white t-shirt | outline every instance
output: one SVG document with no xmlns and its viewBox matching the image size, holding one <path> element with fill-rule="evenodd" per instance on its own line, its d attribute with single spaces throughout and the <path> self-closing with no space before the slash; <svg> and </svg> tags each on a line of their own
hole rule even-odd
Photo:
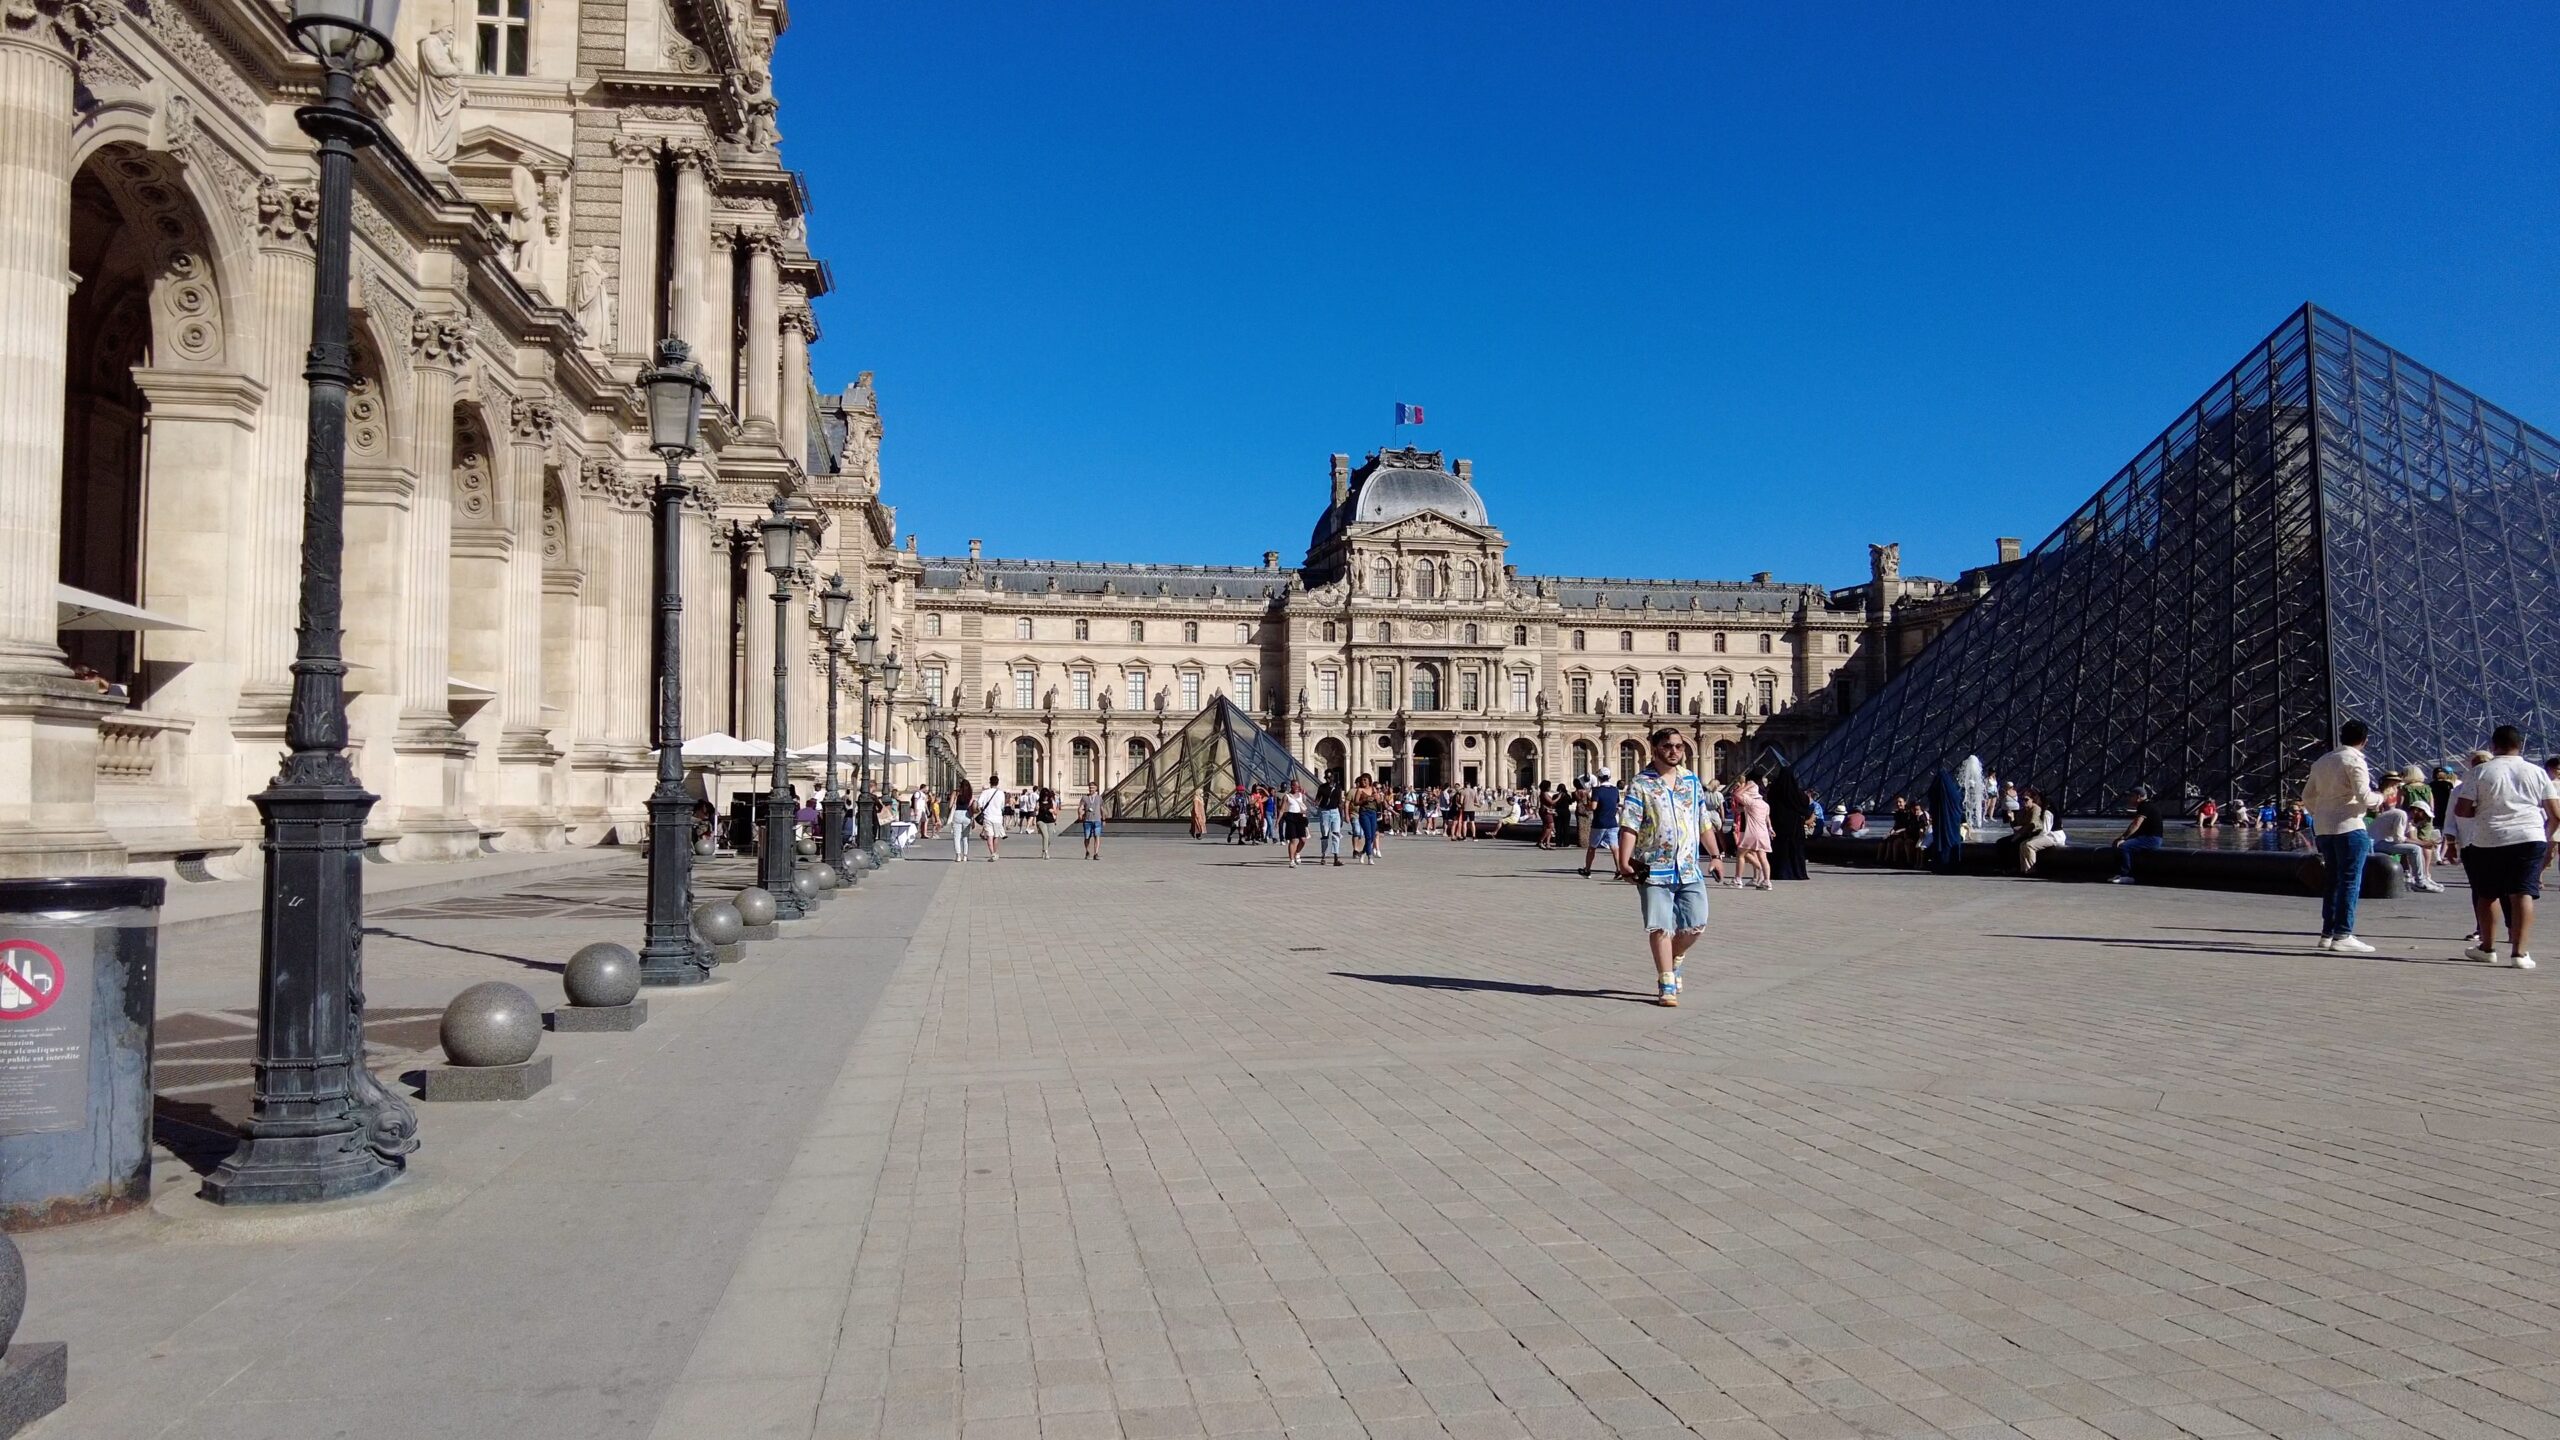
<svg viewBox="0 0 2560 1440">
<path fill-rule="evenodd" d="M 2545 801 L 2560 794 L 2541 766 L 2518 755 L 2497 756 L 2475 768 L 2459 793 L 2474 803 L 2475 813 L 2461 822 L 2462 843 L 2475 846 L 2494 847 L 2542 842 L 2547 836 Z"/>
</svg>

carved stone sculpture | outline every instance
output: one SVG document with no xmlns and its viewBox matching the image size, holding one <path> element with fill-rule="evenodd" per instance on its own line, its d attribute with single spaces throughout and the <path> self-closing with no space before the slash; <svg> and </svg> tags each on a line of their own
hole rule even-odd
<svg viewBox="0 0 2560 1440">
<path fill-rule="evenodd" d="M 420 159 L 437 166 L 449 165 L 459 149 L 463 102 L 463 69 L 453 31 L 449 27 L 433 30 L 420 40 L 417 54 L 421 80 L 416 151 Z"/>
</svg>

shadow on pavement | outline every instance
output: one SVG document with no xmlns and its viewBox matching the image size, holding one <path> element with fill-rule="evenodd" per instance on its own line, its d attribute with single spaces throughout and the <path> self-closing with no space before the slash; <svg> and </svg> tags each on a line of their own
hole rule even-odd
<svg viewBox="0 0 2560 1440">
<path fill-rule="evenodd" d="M 549 962 L 430 939 L 377 926 L 365 926 L 363 932 L 365 936 L 400 940 L 408 943 L 501 961 L 554 974 L 565 973 L 566 962 Z"/>
<path fill-rule="evenodd" d="M 1540 997 L 1610 999 L 1653 1005 L 1656 997 L 1650 994 L 1611 989 L 1571 989 L 1539 984 L 1531 984 L 1452 976 L 1369 974 L 1350 972 L 1329 972 L 1336 977 L 1381 984 L 1434 989 L 1506 993 Z"/>
</svg>

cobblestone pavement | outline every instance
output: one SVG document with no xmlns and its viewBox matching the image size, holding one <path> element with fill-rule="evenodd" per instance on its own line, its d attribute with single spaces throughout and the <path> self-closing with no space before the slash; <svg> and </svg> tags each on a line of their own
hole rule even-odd
<svg viewBox="0 0 2560 1440">
<path fill-rule="evenodd" d="M 1652 1007 L 1629 893 L 1519 844 L 1394 843 L 1384 867 L 1289 871 L 1276 854 L 1154 835 L 1114 837 L 1105 863 L 1020 858 L 950 870 L 661 1413 L 655 1435 L 1087 1440 L 1091 1437 L 2013 1436 L 2560 1436 L 2560 1284 L 2555 1284 L 2560 1085 L 2549 1062 L 2560 980 L 2458 964 L 2462 893 L 2368 906 L 2369 959 L 2312 952 L 2313 900 L 1834 871 L 1769 894 L 1720 892 L 1680 1010 Z"/>
</svg>

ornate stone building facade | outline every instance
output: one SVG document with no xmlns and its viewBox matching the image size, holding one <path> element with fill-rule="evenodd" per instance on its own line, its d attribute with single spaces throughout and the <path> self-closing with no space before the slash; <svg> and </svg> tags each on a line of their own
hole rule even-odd
<svg viewBox="0 0 2560 1440">
<path fill-rule="evenodd" d="M 1386 449 L 1355 469 L 1347 455 L 1331 457 L 1328 495 L 1302 561 L 1285 570 L 1275 550 L 1260 568 L 1124 565 L 988 559 L 974 540 L 966 557 L 901 556 L 897 617 L 946 767 L 1073 788 L 1117 782 L 1217 694 L 1234 700 L 1316 772 L 1389 774 L 1411 781 L 1530 785 L 1608 766 L 1625 774 L 1642 764 L 1642 733 L 1668 719 L 1691 730 L 1698 753 L 1727 773 L 1768 746 L 1801 747 L 1878 687 L 1927 627 L 1940 627 L 1982 587 L 1979 573 L 1956 584 L 1900 575 L 1897 546 L 1872 546 L 1870 582 L 1837 590 L 1773 580 L 1679 581 L 1520 575 L 1473 482 L 1472 463 L 1425 450 Z"/>
<path fill-rule="evenodd" d="M 392 139 L 360 164 L 352 295 L 362 374 L 348 415 L 347 640 L 357 770 L 381 798 L 370 827 L 385 859 L 415 859 L 636 837 L 651 780 L 649 454 L 633 380 L 660 335 L 693 341 L 717 388 L 686 523 L 684 657 L 689 728 L 767 733 L 774 619 L 750 526 L 776 492 L 793 497 L 820 539 L 805 579 L 834 571 L 885 599 L 891 515 L 879 502 L 876 417 L 865 392 L 821 406 L 810 382 L 811 301 L 831 283 L 805 243 L 806 188 L 783 163 L 768 60 L 788 21 L 784 0 L 409 0 L 395 64 L 367 76 L 365 102 Z M 295 615 L 315 203 L 311 150 L 291 111 L 317 93 L 317 67 L 288 41 L 281 0 L 12 0 L 0 5 L 1 380 L 11 419 L 0 439 L 0 875 L 111 871 L 128 865 L 223 876 L 256 864 L 256 793 L 280 756 Z M 785 645 L 815 662 L 805 583 Z M 817 739 L 823 696 L 801 685 L 795 739 Z"/>
</svg>

